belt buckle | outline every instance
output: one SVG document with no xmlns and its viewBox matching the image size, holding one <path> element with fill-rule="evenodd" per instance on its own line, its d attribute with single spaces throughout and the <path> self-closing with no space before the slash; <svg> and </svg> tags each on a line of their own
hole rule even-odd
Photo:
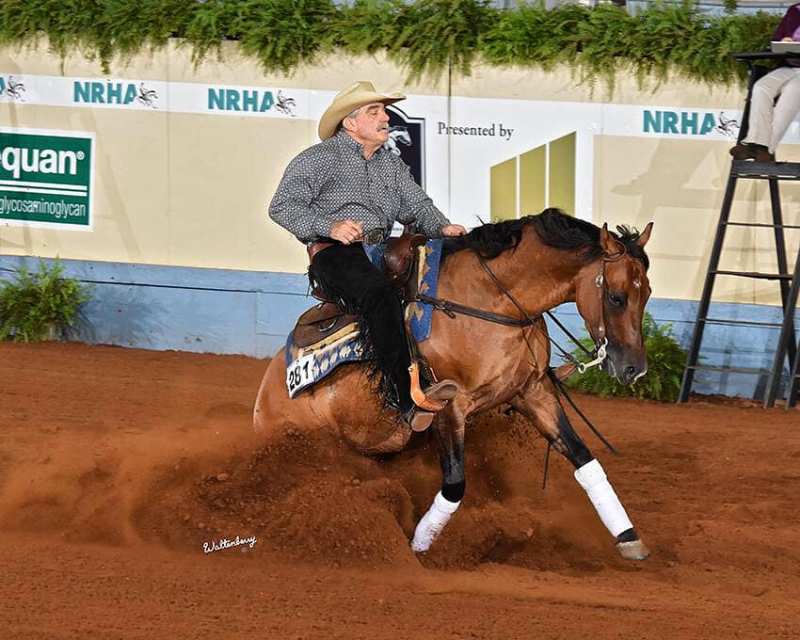
<svg viewBox="0 0 800 640">
<path fill-rule="evenodd" d="M 383 240 L 384 233 L 382 229 L 378 228 L 374 228 L 365 234 L 363 238 L 363 243 L 369 245 L 373 245 L 381 243 Z"/>
</svg>

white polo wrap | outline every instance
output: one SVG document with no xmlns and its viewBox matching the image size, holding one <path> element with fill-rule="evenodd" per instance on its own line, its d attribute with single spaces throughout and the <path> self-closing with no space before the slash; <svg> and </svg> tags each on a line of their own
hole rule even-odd
<svg viewBox="0 0 800 640">
<path fill-rule="evenodd" d="M 435 497 L 432 505 L 417 525 L 411 546 L 413 551 L 418 553 L 428 551 L 432 543 L 441 532 L 448 522 L 452 515 L 460 507 L 460 502 L 450 502 L 439 492 Z"/>
<path fill-rule="evenodd" d="M 598 460 L 594 459 L 576 470 L 574 475 L 579 484 L 583 487 L 603 523 L 614 537 L 633 527 L 622 505 Z"/>
</svg>

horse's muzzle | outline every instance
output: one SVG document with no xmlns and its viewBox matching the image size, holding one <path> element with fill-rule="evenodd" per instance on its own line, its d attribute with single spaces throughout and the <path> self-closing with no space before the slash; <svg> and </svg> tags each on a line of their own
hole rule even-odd
<svg viewBox="0 0 800 640">
<path fill-rule="evenodd" d="M 612 377 L 617 379 L 622 385 L 630 385 L 647 373 L 647 362 L 645 357 L 636 358 L 626 357 L 624 352 L 620 353 L 618 348 L 611 347 L 607 358 L 604 363 L 606 373 Z"/>
<path fill-rule="evenodd" d="M 642 368 L 632 365 L 626 365 L 623 369 L 619 378 L 622 383 L 626 385 L 630 385 L 632 384 L 641 377 L 647 373 L 647 367 Z"/>
</svg>

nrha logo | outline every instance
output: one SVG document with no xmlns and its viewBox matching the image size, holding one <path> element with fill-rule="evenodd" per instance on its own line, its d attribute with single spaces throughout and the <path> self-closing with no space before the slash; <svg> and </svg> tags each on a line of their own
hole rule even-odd
<svg viewBox="0 0 800 640">
<path fill-rule="evenodd" d="M 157 108 L 158 95 L 155 90 L 147 88 L 142 81 L 138 86 L 134 83 L 126 82 L 101 82 L 75 81 L 73 85 L 73 102 L 77 103 L 94 104 L 127 105 L 134 103 L 138 103 L 144 106 L 155 109 Z"/>
<path fill-rule="evenodd" d="M 20 80 L 12 75 L 9 75 L 7 80 L 0 75 L 0 97 L 4 96 L 14 101 L 23 102 L 24 100 L 24 95 L 26 91 L 24 83 Z"/>
<path fill-rule="evenodd" d="M 665 111 L 644 109 L 643 114 L 643 133 L 704 136 L 713 132 L 733 138 L 737 137 L 740 125 L 736 117 L 729 116 L 723 111 L 719 112 L 719 116 L 709 112 L 683 111 Z"/>
</svg>

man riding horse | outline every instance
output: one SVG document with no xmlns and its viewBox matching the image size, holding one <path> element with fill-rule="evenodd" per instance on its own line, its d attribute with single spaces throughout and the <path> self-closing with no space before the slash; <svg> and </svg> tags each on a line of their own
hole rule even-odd
<svg viewBox="0 0 800 640">
<path fill-rule="evenodd" d="M 450 223 L 411 176 L 408 166 L 397 156 L 383 148 L 389 137 L 389 119 L 384 106 L 406 99 L 403 94 L 379 94 L 370 82 L 360 81 L 337 94 L 320 119 L 318 131 L 321 142 L 303 151 L 290 162 L 269 207 L 269 216 L 306 244 L 311 261 L 308 276 L 325 296 L 359 317 L 362 336 L 380 374 L 379 386 L 386 402 L 395 405 L 406 422 L 415 428 L 430 423 L 432 416 L 428 409 L 452 398 L 458 388 L 451 380 L 442 380 L 424 389 L 414 389 L 417 405 L 412 398 L 409 368 L 411 363 L 400 300 L 395 290 L 381 270 L 372 264 L 365 253 L 363 243 L 379 244 L 389 236 L 396 221 L 405 224 L 415 223 L 418 231 L 430 238 L 464 235 L 464 226 Z"/>
</svg>

